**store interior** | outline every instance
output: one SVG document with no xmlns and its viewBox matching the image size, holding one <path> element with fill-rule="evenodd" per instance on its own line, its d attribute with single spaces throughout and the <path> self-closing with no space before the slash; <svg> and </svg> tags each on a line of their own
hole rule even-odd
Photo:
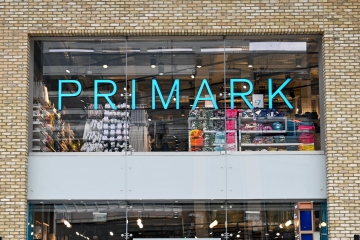
<svg viewBox="0 0 360 240">
<path fill-rule="evenodd" d="M 131 202 L 119 201 L 82 201 L 70 203 L 46 204 L 37 204 L 31 205 L 30 212 L 32 222 L 29 223 L 29 234 L 35 239 L 47 240 L 47 236 L 52 233 L 56 234 L 58 240 L 76 240 L 80 239 L 105 240 L 112 240 L 146 238 L 212 238 L 224 240 L 241 240 L 256 239 L 260 240 L 281 239 L 291 240 L 296 239 L 295 234 L 294 216 L 296 201 L 230 201 L 208 200 L 206 201 L 167 201 L 163 202 L 155 201 L 135 201 Z M 313 211 L 314 239 L 326 239 L 327 234 L 326 203 L 321 201 L 313 201 Z"/>
<path fill-rule="evenodd" d="M 281 86 L 287 78 L 292 80 L 280 89 L 284 96 L 278 94 L 272 98 L 272 109 L 285 119 L 279 120 L 283 126 L 282 133 L 288 131 L 286 120 L 298 120 L 312 123 L 313 127 L 312 146 L 311 150 L 321 150 L 320 131 L 320 121 L 321 101 L 319 91 L 319 39 L 314 38 L 279 37 L 275 38 L 229 37 L 224 39 L 219 37 L 186 37 L 157 37 L 117 39 L 77 39 L 33 40 L 34 53 L 32 74 L 34 89 L 34 115 L 38 115 L 38 107 L 42 107 L 39 114 L 52 121 L 53 128 L 58 130 L 60 135 L 46 134 L 41 127 L 35 129 L 45 133 L 46 137 L 42 139 L 34 135 L 33 139 L 40 139 L 37 143 L 33 142 L 33 151 L 67 152 L 118 151 L 148 152 L 167 151 L 250 151 L 266 150 L 269 148 L 241 147 L 241 122 L 237 117 L 234 123 L 233 147 L 192 147 L 190 132 L 198 127 L 190 120 L 192 111 L 208 109 L 217 110 L 207 101 L 198 101 L 196 108 L 192 110 L 195 98 L 205 78 L 219 109 L 230 109 L 230 79 L 248 79 L 253 87 L 253 92 L 247 95 L 248 102 L 252 102 L 252 94 L 261 94 L 263 99 L 263 109 L 269 112 L 269 79 L 271 79 L 273 92 Z M 118 114 L 114 121 L 122 124 L 121 133 L 112 135 L 110 129 L 106 139 L 97 140 L 106 134 L 102 131 L 85 136 L 86 121 L 95 120 L 104 123 L 106 99 L 102 97 L 97 98 L 103 109 L 99 116 L 89 115 L 94 105 L 94 81 L 107 79 L 116 83 L 117 91 L 110 99 L 124 115 Z M 58 112 L 59 80 L 76 80 L 83 86 L 79 97 L 62 97 L 62 110 Z M 152 108 L 152 79 L 157 81 L 166 102 L 170 97 L 168 106 L 166 110 L 157 92 L 155 99 L 155 109 Z M 234 97 L 234 108 L 239 110 L 236 117 L 241 116 L 241 112 L 249 109 L 242 97 Z M 62 84 L 62 92 L 72 94 L 77 91 L 77 85 L 72 83 Z M 251 86 L 247 83 L 236 83 L 233 92 L 240 93 L 247 92 Z M 169 96 L 175 79 L 179 79 L 179 100 L 174 95 Z M 113 84 L 100 84 L 98 93 L 109 93 L 113 91 Z M 209 93 L 205 87 L 199 97 L 209 97 Z M 93 140 L 97 143 L 103 143 L 99 151 L 96 144 L 84 144 Z M 134 99 L 137 111 L 129 109 Z M 279 145 L 269 149 L 289 150 Z M 284 97 L 291 103 L 293 110 L 284 102 Z M 226 125 L 226 112 L 220 120 Z M 136 86 L 132 86 L 132 80 L 136 80 Z M 45 93 L 36 90 L 46 88 Z M 227 129 L 219 129 L 228 135 Z M 113 136 L 115 140 L 114 144 L 110 141 Z M 132 98 L 130 94 L 135 94 L 137 98 Z M 49 127 L 45 121 L 43 127 Z M 110 142 L 104 147 L 104 141 Z M 179 109 L 175 108 L 179 101 Z M 115 141 L 119 135 L 121 140 Z M 210 131 L 215 131 L 212 125 Z"/>
</svg>

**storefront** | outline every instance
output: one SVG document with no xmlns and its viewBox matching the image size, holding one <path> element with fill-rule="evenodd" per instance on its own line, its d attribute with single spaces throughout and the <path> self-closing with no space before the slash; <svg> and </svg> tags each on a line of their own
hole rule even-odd
<svg viewBox="0 0 360 240">
<path fill-rule="evenodd" d="M 312 202 L 313 239 L 327 239 L 326 179 L 322 123 L 323 107 L 321 58 L 321 37 L 313 36 L 283 36 L 251 37 L 247 36 L 167 37 L 99 38 L 33 38 L 31 42 L 32 112 L 29 118 L 31 137 L 28 195 L 30 201 L 28 239 L 48 239 L 48 233 L 55 233 L 58 239 L 206 238 L 229 239 L 296 239 L 301 236 L 295 232 L 296 206 L 297 202 Z M 52 173 L 59 177 L 51 178 Z"/>
</svg>

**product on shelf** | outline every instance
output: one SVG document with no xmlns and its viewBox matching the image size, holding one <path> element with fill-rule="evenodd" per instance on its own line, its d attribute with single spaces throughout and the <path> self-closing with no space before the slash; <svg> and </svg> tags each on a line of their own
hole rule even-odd
<svg viewBox="0 0 360 240">
<path fill-rule="evenodd" d="M 199 130 L 200 129 L 195 129 L 190 132 L 190 143 L 191 147 L 200 147 L 204 146 L 204 142 L 203 133 L 204 135 L 203 131 Z"/>
<path fill-rule="evenodd" d="M 259 151 L 263 150 L 272 151 L 287 151 L 310 150 L 314 148 L 311 146 L 303 146 L 303 144 L 314 144 L 314 126 L 312 122 L 295 120 L 289 120 L 283 115 L 285 114 L 274 109 L 254 109 L 252 110 L 246 110 L 241 112 L 239 119 L 239 139 L 242 141 L 239 147 L 241 151 L 247 151 L 252 150 Z"/>
<path fill-rule="evenodd" d="M 215 144 L 225 144 L 226 142 L 226 133 L 224 132 L 216 132 L 215 137 Z"/>
<path fill-rule="evenodd" d="M 202 109 L 197 109 L 189 111 L 189 147 L 190 151 L 224 151 L 225 149 L 229 151 L 237 151 L 237 135 L 236 131 L 238 110 L 229 109 L 225 110 L 219 109 L 204 108 Z M 192 130 L 201 130 L 203 133 L 202 138 L 194 138 Z M 230 145 L 232 146 L 227 147 L 224 145 Z M 203 145 L 201 145 L 201 141 L 203 141 Z"/>
</svg>

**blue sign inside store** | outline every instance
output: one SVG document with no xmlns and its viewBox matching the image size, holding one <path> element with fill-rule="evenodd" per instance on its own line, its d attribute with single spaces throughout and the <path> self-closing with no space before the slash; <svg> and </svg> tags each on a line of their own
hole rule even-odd
<svg viewBox="0 0 360 240">
<path fill-rule="evenodd" d="M 252 83 L 249 79 L 239 78 L 230 79 L 230 108 L 234 109 L 234 101 L 235 97 L 241 97 L 246 104 L 251 110 L 255 107 L 247 100 L 246 96 L 252 94 L 254 88 Z M 117 90 L 117 84 L 112 80 L 94 80 L 94 107 L 97 111 L 98 102 L 99 98 L 105 98 L 110 105 L 112 109 L 116 110 L 117 108 L 110 98 L 116 94 Z M 175 94 L 175 99 L 176 109 L 180 109 L 180 79 L 175 79 L 166 102 L 164 98 L 159 85 L 156 79 L 152 79 L 152 109 L 155 109 L 156 95 L 158 95 L 162 104 L 164 109 L 167 109 L 171 101 L 171 97 Z M 82 91 L 82 86 L 78 80 L 59 80 L 58 91 L 58 107 L 60 111 L 62 108 L 62 99 L 66 97 L 76 97 L 80 95 Z M 215 109 L 218 109 L 217 104 L 207 80 L 204 78 L 196 95 L 192 109 L 195 109 L 199 101 L 211 101 Z M 291 78 L 286 79 L 278 89 L 273 92 L 272 78 L 268 78 L 268 89 L 269 108 L 273 109 L 273 100 L 277 94 L 282 98 L 287 106 L 291 109 L 293 109 L 293 107 L 282 92 L 284 88 L 291 80 Z M 131 85 L 132 91 L 131 95 L 132 109 L 136 109 L 136 80 L 132 80 Z M 63 84 L 77 84 L 77 91 L 74 93 L 63 93 Z M 110 93 L 99 93 L 99 84 L 107 84 L 112 85 L 113 89 Z M 249 85 L 248 92 L 235 92 L 235 84 L 244 84 L 244 83 Z M 202 95 L 203 91 L 208 93 Z"/>
</svg>

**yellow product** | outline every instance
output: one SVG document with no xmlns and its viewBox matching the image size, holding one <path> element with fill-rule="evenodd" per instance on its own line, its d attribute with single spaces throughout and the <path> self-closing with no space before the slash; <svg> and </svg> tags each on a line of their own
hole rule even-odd
<svg viewBox="0 0 360 240">
<path fill-rule="evenodd" d="M 313 151 L 315 150 L 314 145 L 315 144 L 300 144 L 299 147 L 299 151 Z"/>
<path fill-rule="evenodd" d="M 197 129 L 190 131 L 190 145 L 193 147 L 202 147 L 204 145 L 203 132 L 200 130 Z"/>
</svg>

